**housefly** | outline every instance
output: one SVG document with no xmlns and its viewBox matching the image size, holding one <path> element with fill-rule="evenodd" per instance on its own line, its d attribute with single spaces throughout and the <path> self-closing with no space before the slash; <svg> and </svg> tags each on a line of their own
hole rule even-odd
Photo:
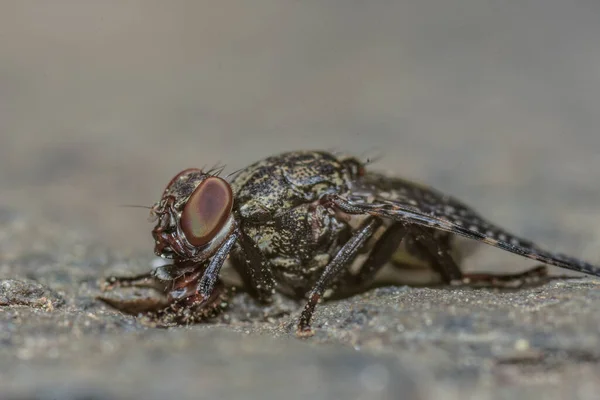
<svg viewBox="0 0 600 400">
<path fill-rule="evenodd" d="M 312 335 L 311 320 L 316 306 L 326 294 L 363 291 L 384 266 L 391 263 L 400 269 L 414 270 L 417 263 L 431 272 L 434 280 L 446 284 L 516 287 L 547 278 L 547 271 L 544 265 L 514 274 L 464 273 L 455 256 L 455 238 L 462 236 L 546 264 L 600 277 L 600 268 L 573 257 L 544 250 L 531 241 L 514 235 L 484 218 L 463 202 L 425 185 L 371 171 L 358 158 L 321 151 L 293 151 L 265 158 L 223 179 L 220 170 L 185 169 L 173 177 L 164 190 L 159 201 L 151 207 L 151 216 L 156 223 L 152 232 L 155 254 L 173 262 L 140 276 L 108 278 L 108 289 L 120 286 L 154 286 L 167 295 L 160 301 L 134 305 L 134 309 L 181 316 L 187 321 L 200 320 L 219 312 L 232 292 L 219 277 L 222 266 L 228 259 L 241 278 L 245 287 L 259 302 L 268 304 L 276 293 L 306 301 L 296 327 L 297 335 L 304 336 Z M 123 310 L 132 309 L 132 303 L 109 300 L 110 304 Z M 362 260 L 358 268 L 350 268 L 360 256 Z"/>
</svg>

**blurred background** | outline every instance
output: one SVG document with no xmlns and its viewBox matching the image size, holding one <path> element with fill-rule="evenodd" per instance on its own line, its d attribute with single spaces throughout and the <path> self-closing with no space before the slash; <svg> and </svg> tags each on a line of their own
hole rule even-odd
<svg viewBox="0 0 600 400">
<path fill-rule="evenodd" d="M 183 168 L 223 162 L 231 172 L 257 159 L 283 150 L 332 148 L 365 156 L 384 155 L 373 167 L 429 183 L 463 199 L 511 230 L 591 261 L 600 261 L 600 133 L 600 1 L 529 0 L 514 2 L 476 0 L 370 1 L 132 1 L 23 1 L 0 1 L 0 216 L 38 221 L 41 233 L 29 233 L 32 248 L 49 235 L 77 232 L 118 252 L 152 253 L 152 245 L 145 210 L 119 208 L 126 203 L 151 205 L 171 177 Z"/>
</svg>

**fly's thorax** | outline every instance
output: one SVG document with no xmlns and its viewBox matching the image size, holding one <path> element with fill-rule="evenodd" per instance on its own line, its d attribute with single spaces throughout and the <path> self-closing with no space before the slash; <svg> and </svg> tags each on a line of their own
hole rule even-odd
<svg viewBox="0 0 600 400">
<path fill-rule="evenodd" d="M 332 245 L 344 231 L 348 231 L 348 227 L 345 221 L 341 221 L 325 207 L 319 205 L 315 206 L 311 204 L 303 204 L 289 210 L 272 220 L 264 223 L 248 224 L 243 224 L 242 228 L 248 237 L 252 240 L 267 259 L 286 257 L 295 259 L 300 267 L 318 253 L 328 252 Z"/>
<path fill-rule="evenodd" d="M 271 216 L 282 211 L 288 210 L 301 204 L 313 202 L 325 193 L 346 193 L 356 178 L 358 168 L 354 162 L 350 162 L 346 159 L 339 159 L 330 153 L 309 151 L 299 151 L 286 153 L 265 159 L 246 168 L 234 178 L 231 184 L 234 191 L 236 200 L 235 207 L 241 218 L 253 220 L 266 220 Z"/>
</svg>

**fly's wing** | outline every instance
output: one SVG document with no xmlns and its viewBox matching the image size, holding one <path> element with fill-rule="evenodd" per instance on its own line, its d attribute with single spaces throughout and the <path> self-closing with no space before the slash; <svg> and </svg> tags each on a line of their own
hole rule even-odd
<svg viewBox="0 0 600 400">
<path fill-rule="evenodd" d="M 388 218 L 401 222 L 417 224 L 464 236 L 543 263 L 597 276 L 600 276 L 600 268 L 570 256 L 547 251 L 530 241 L 514 235 L 486 220 L 471 208 L 458 200 L 433 189 L 413 182 L 376 173 L 368 173 L 355 182 L 346 200 L 352 205 L 372 215 Z"/>
</svg>

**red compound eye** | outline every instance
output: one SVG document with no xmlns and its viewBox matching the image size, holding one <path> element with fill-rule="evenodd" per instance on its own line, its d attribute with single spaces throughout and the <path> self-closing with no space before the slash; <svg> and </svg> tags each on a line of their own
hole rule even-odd
<svg viewBox="0 0 600 400">
<path fill-rule="evenodd" d="M 181 228 L 189 243 L 194 246 L 201 246 L 210 242 L 223 227 L 231 213 L 233 205 L 233 194 L 230 185 L 224 180 L 217 177 L 209 177 L 200 184 L 191 195 L 184 208 L 180 220 Z"/>
</svg>

